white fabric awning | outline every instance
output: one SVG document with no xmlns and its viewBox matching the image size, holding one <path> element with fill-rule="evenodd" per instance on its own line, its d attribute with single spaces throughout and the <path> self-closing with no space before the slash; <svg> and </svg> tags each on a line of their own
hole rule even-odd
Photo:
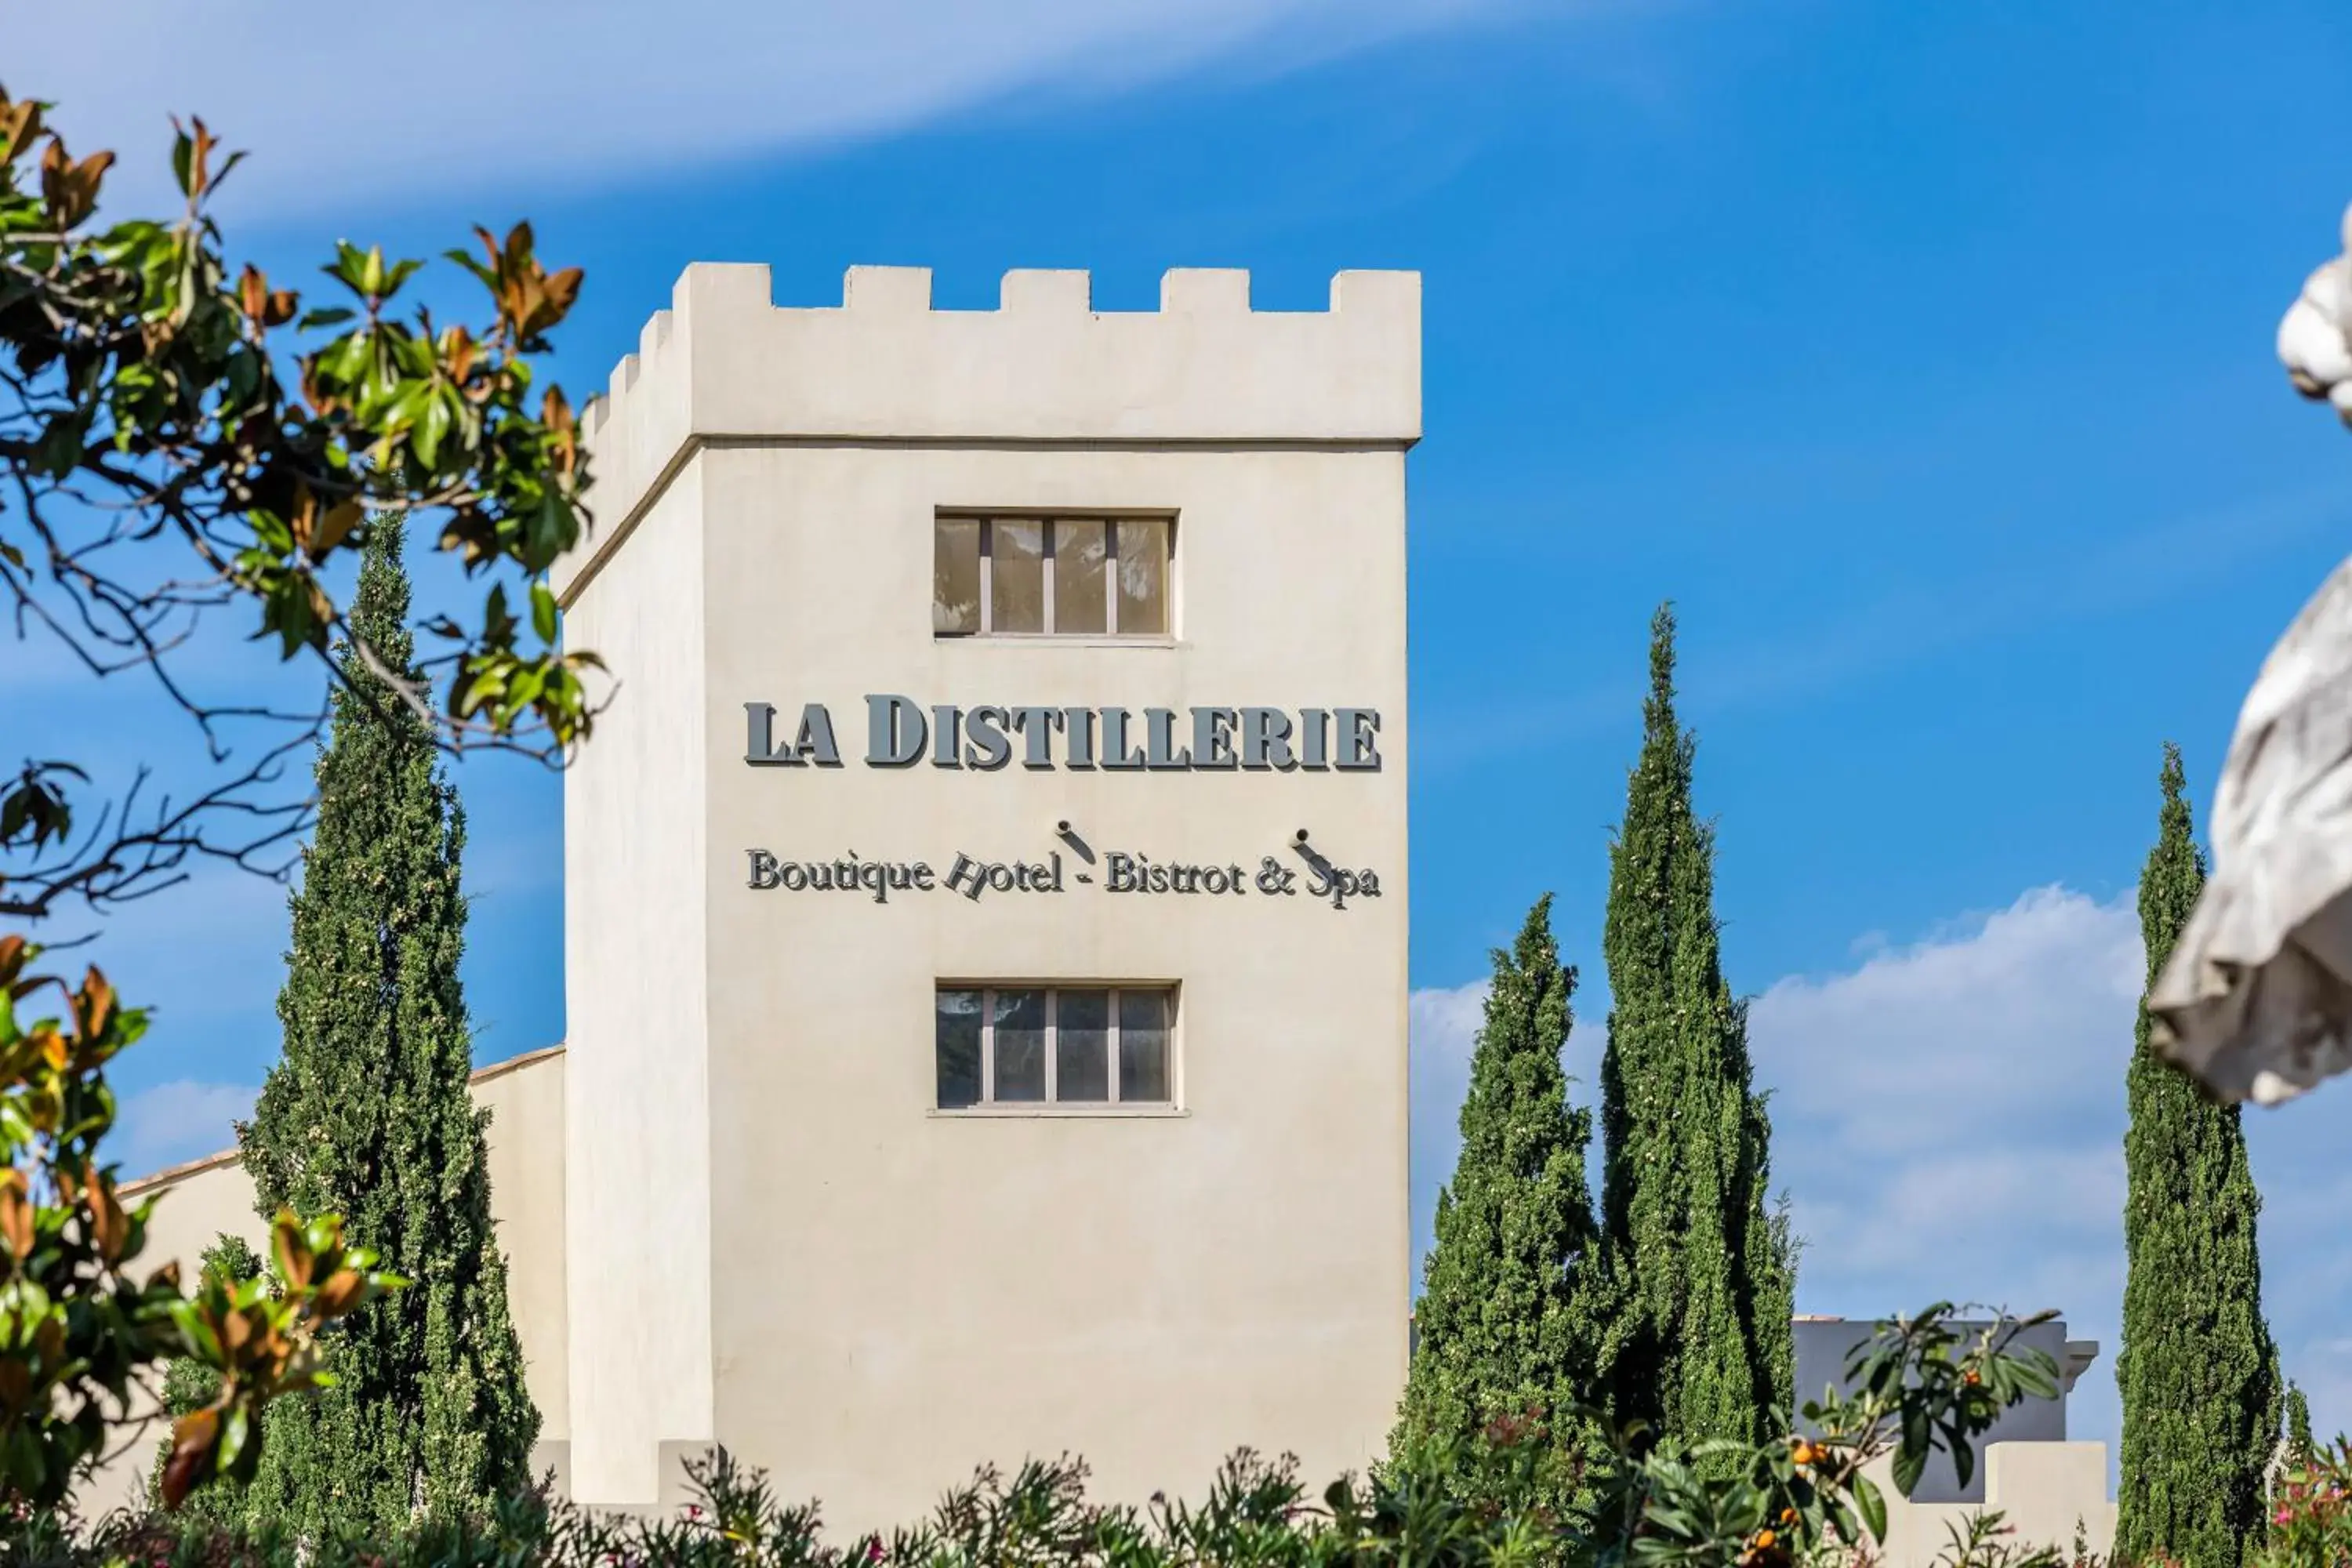
<svg viewBox="0 0 2352 1568">
<path fill-rule="evenodd" d="M 2211 827 L 2213 872 L 2181 939 L 2148 996 L 2156 1044 L 2223 1100 L 2277 1103 L 2352 1067 L 2352 561 L 2346 562 L 2324 584 L 2269 656 L 2242 710 L 2214 802 Z M 2328 402 L 2352 425 L 2352 209 L 2347 209 L 2343 254 L 2313 272 L 2278 329 L 2278 353 L 2298 392 Z"/>
<path fill-rule="evenodd" d="M 2270 655 L 2243 708 L 2215 798 L 2211 819 L 2212 875 L 2149 1000 L 2158 1047 L 2223 1100 L 2276 1103 L 2352 1067 L 2352 560 L 2332 574 Z"/>
</svg>

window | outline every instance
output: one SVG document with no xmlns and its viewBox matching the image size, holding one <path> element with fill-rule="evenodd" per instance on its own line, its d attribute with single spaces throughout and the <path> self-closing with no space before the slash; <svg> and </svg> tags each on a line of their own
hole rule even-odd
<svg viewBox="0 0 2352 1568">
<path fill-rule="evenodd" d="M 1165 518 L 1020 518 L 942 516 L 935 520 L 934 633 L 940 637 L 1033 636 L 1159 637 L 1169 634 L 1168 593 L 1171 521 Z"/>
<path fill-rule="evenodd" d="M 1166 1105 L 1172 1104 L 1171 1058 L 1174 994 L 1170 987 L 940 987 L 936 994 L 937 1107 L 949 1110 L 1024 1106 Z"/>
</svg>

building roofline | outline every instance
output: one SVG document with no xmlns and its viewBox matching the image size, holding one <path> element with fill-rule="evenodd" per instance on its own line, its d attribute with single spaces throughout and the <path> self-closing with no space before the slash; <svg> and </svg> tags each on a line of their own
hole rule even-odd
<svg viewBox="0 0 2352 1568">
<path fill-rule="evenodd" d="M 241 1152 L 234 1147 L 194 1160 L 167 1167 L 118 1184 L 118 1196 L 128 1198 L 172 1187 L 205 1172 L 238 1163 Z M 468 1076 L 468 1087 L 477 1087 L 563 1054 L 566 1047 L 561 1041 L 477 1069 Z"/>
</svg>

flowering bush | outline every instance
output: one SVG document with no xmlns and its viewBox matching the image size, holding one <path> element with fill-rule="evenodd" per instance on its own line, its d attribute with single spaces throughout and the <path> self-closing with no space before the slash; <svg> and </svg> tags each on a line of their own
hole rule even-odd
<svg viewBox="0 0 2352 1568">
<path fill-rule="evenodd" d="M 2340 1436 L 2332 1447 L 2321 1446 L 2293 1457 L 2273 1489 L 2270 1539 L 2258 1562 L 2258 1568 L 2342 1568 L 2352 1563 L 2352 1444 Z"/>
</svg>

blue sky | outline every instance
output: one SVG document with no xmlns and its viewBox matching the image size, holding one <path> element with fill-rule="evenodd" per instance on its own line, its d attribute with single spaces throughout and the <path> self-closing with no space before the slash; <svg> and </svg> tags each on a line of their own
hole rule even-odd
<svg viewBox="0 0 2352 1568">
<path fill-rule="evenodd" d="M 2113 1439 L 2123 1074 L 2140 965 L 2131 888 L 2153 832 L 2160 742 L 2180 741 L 2201 803 L 2261 656 L 2352 537 L 2352 437 L 2286 390 L 2270 335 L 2352 191 L 2340 122 L 2352 13 L 2315 4 L 1898 5 L 1843 0 L 1515 5 L 1503 0 L 1133 0 L 669 5 L 656 29 L 619 0 L 571 8 L 568 30 L 532 7 L 423 0 L 393 40 L 281 0 L 252 6 L 252 28 L 195 29 L 192 0 L 33 16 L 8 87 L 64 99 L 68 131 L 158 149 L 162 108 L 194 104 L 254 156 L 227 210 L 241 250 L 290 279 L 342 236 L 423 254 L 520 215 L 590 282 L 559 362 L 575 389 L 596 387 L 690 259 L 768 261 L 782 303 L 830 303 L 849 263 L 929 265 L 941 305 L 987 306 L 1007 267 L 1087 267 L 1102 308 L 1150 308 L 1166 266 L 1247 266 L 1259 306 L 1319 309 L 1335 269 L 1410 266 L 1425 273 L 1426 432 L 1412 479 L 1416 1187 L 1423 1209 L 1444 1174 L 1485 956 L 1546 889 L 1586 990 L 1570 1071 L 1592 1078 L 1606 1002 L 1598 951 L 1608 839 L 1635 743 L 1648 614 L 1671 596 L 1683 616 L 1685 715 L 1701 731 L 1700 804 L 1720 820 L 1719 900 L 1733 984 L 1754 995 L 1759 1078 L 1776 1093 L 1776 1169 L 1810 1240 L 1800 1307 L 1866 1315 L 1948 1295 L 2061 1310 L 2107 1351 L 2077 1395 L 2077 1435 Z M 137 1152 L 156 1163 L 215 1146 L 271 1058 L 282 892 L 216 876 L 116 921 L 108 962 L 165 1012 L 126 1077 Z M 562 1036 L 559 786 L 520 764 L 469 762 L 458 773 L 474 822 L 469 990 L 487 1060 Z M 2335 1310 L 2352 1277 L 2352 1169 L 2336 1139 L 2348 1088 L 2252 1116 L 2273 1322 L 2323 1422 L 2352 1426 L 2352 1337 Z M 31 731 L 88 696 L 13 646 L 0 689 Z M 100 80 L 68 43 L 96 26 L 132 63 Z M 152 713 L 138 691 L 101 694 L 126 725 Z M 472 49 L 479 71 L 433 63 L 436 49 Z"/>
</svg>

